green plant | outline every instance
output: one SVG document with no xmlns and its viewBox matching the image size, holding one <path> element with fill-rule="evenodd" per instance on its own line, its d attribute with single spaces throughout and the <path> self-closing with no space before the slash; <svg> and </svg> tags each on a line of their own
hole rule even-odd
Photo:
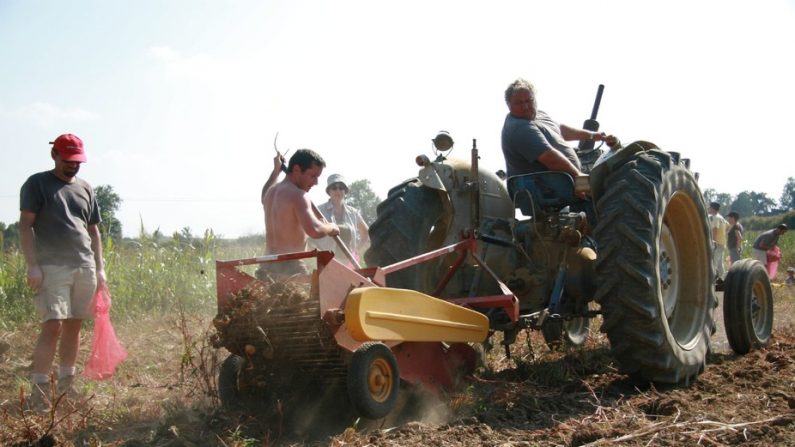
<svg viewBox="0 0 795 447">
<path fill-rule="evenodd" d="M 31 321 L 34 317 L 31 289 L 27 285 L 27 268 L 24 258 L 19 250 L 15 249 L 0 252 L 0 328 L 9 329 L 18 322 Z"/>
<path fill-rule="evenodd" d="M 201 238 L 187 237 L 185 233 L 177 233 L 171 238 L 165 238 L 156 234 L 147 234 L 143 229 L 137 239 L 118 242 L 106 237 L 103 252 L 108 283 L 113 301 L 111 314 L 113 319 L 123 319 L 134 320 L 142 315 L 154 313 L 175 314 L 180 308 L 189 313 L 212 314 L 215 309 L 215 260 L 250 257 L 261 254 L 262 241 L 260 237 L 247 237 L 240 240 L 219 240 L 211 230 L 207 230 Z M 11 330 L 23 323 L 35 320 L 31 291 L 26 282 L 27 268 L 20 250 L 12 249 L 0 253 L 0 328 Z"/>
</svg>

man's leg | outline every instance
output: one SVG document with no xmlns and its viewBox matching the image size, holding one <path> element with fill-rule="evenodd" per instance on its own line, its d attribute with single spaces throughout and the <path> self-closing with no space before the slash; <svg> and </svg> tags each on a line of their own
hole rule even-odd
<svg viewBox="0 0 795 447">
<path fill-rule="evenodd" d="M 92 317 L 91 303 L 97 289 L 96 273 L 94 268 L 79 268 L 72 271 L 73 281 L 70 293 L 70 317 L 64 320 L 62 333 L 59 346 L 59 363 L 58 390 L 59 394 L 63 393 L 76 394 L 73 387 L 76 371 L 76 366 L 80 343 L 80 333 L 84 319 Z"/>
<path fill-rule="evenodd" d="M 716 276 L 722 279 L 725 274 L 725 254 L 724 247 L 716 244 L 713 254 L 714 258 L 714 262 L 716 270 Z"/>
<path fill-rule="evenodd" d="M 753 257 L 760 262 L 767 268 L 767 255 L 766 251 L 753 248 L 752 251 Z"/>
<path fill-rule="evenodd" d="M 80 342 L 80 333 L 82 326 L 83 320 L 75 319 L 68 319 L 63 321 L 62 326 L 62 332 L 59 345 L 59 358 L 61 367 L 74 367 L 76 363 Z"/>
<path fill-rule="evenodd" d="M 72 388 L 76 371 L 76 364 L 80 343 L 80 333 L 83 321 L 78 319 L 69 319 L 63 321 L 63 327 L 59 345 L 59 364 L 58 389 L 59 394 L 73 392 Z"/>
<path fill-rule="evenodd" d="M 47 406 L 45 404 L 50 393 L 49 379 L 50 371 L 55 354 L 61 329 L 61 320 L 49 320 L 42 323 L 40 335 L 35 346 L 33 356 L 33 370 L 31 376 L 31 405 L 35 408 L 41 408 Z"/>
</svg>

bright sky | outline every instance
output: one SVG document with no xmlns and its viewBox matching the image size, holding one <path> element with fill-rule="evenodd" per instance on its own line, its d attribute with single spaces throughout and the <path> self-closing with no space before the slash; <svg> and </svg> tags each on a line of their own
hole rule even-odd
<svg viewBox="0 0 795 447">
<path fill-rule="evenodd" d="M 590 113 L 598 83 L 606 84 L 599 120 L 603 130 L 617 135 L 625 142 L 642 139 L 689 157 L 703 187 L 734 194 L 753 189 L 778 200 L 788 176 L 795 176 L 792 139 L 795 117 L 795 4 L 792 0 L 744 1 L 404 1 L 196 1 L 50 1 L 0 0 L 0 131 L 4 144 L 0 177 L 0 222 L 17 222 L 19 187 L 30 174 L 52 168 L 48 142 L 61 133 L 75 133 L 84 140 L 89 159 L 79 174 L 93 185 L 110 184 L 123 200 L 119 215 L 126 235 L 135 237 L 142 222 L 149 233 L 159 227 L 166 235 L 189 226 L 195 235 L 210 227 L 227 238 L 263 232 L 260 190 L 271 169 L 275 133 L 282 150 L 310 147 L 328 161 L 320 185 L 310 192 L 317 204 L 325 200 L 326 174 L 341 173 L 351 181 L 367 178 L 382 200 L 390 187 L 416 174 L 415 155 L 431 153 L 430 139 L 443 128 L 457 141 L 452 155 L 468 158 L 473 138 L 477 139 L 483 166 L 496 170 L 504 167 L 498 138 L 506 112 L 502 92 L 515 77 L 524 77 L 537 85 L 539 106 L 561 122 L 579 126 Z"/>
</svg>

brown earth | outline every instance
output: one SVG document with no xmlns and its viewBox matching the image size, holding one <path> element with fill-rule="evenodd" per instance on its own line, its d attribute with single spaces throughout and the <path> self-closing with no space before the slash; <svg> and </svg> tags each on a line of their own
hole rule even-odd
<svg viewBox="0 0 795 447">
<path fill-rule="evenodd" d="M 21 443 L 24 439 L 37 440 L 49 433 L 58 446 L 146 446 L 373 445 L 488 446 L 672 445 L 795 445 L 795 329 L 792 324 L 795 307 L 795 289 L 784 286 L 774 288 L 776 320 L 773 338 L 768 348 L 739 357 L 730 352 L 724 338 L 720 308 L 716 314 L 719 325 L 705 372 L 690 387 L 654 387 L 634 382 L 618 372 L 605 338 L 596 331 L 585 349 L 551 353 L 536 334 L 515 344 L 510 360 L 499 348 L 488 352 L 486 366 L 468 379 L 459 392 L 438 397 L 406 389 L 398 409 L 384 421 L 357 421 L 338 389 L 304 391 L 273 405 L 230 411 L 220 409 L 215 393 L 218 362 L 227 352 L 214 350 L 209 344 L 210 318 L 178 317 L 116 322 L 116 330 L 131 355 L 111 380 L 100 382 L 79 379 L 80 397 L 60 401 L 52 413 L 20 413 L 20 387 L 25 387 L 36 329 L 32 326 L 0 334 L 0 344 L 7 343 L 10 348 L 0 355 L 0 445 L 54 445 L 45 443 Z"/>
</svg>

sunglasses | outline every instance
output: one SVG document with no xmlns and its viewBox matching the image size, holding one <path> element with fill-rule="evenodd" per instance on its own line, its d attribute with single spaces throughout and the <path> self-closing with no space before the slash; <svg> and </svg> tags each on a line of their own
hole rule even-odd
<svg viewBox="0 0 795 447">
<path fill-rule="evenodd" d="M 341 184 L 334 184 L 330 186 L 329 185 L 329 190 L 343 190 L 347 191 L 347 187 L 345 185 Z"/>
</svg>

